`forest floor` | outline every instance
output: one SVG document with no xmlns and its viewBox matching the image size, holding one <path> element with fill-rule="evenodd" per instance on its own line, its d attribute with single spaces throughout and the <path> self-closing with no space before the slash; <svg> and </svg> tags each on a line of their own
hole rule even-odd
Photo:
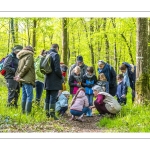
<svg viewBox="0 0 150 150">
<path fill-rule="evenodd" d="M 47 121 L 39 123 L 34 124 L 30 124 L 14 125 L 16 124 L 10 125 L 2 125 L 1 128 L 0 132 L 5 132 L 9 133 L 9 132 L 13 133 L 11 132 L 16 133 L 16 132 L 20 133 L 29 132 L 27 133 L 36 132 L 57 132 L 62 133 L 60 132 L 67 133 L 65 132 L 70 133 L 88 133 L 107 132 L 106 129 L 98 127 L 98 123 L 101 118 L 102 117 L 98 117 L 100 116 L 95 115 L 92 117 L 88 117 L 84 116 L 84 120 L 83 122 L 75 121 L 70 120 L 71 116 L 66 114 L 65 116 L 59 118 L 59 120 L 57 120 L 47 119 Z"/>
</svg>

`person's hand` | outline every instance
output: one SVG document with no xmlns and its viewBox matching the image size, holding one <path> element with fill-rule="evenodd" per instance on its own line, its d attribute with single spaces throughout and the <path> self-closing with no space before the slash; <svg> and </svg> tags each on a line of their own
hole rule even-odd
<svg viewBox="0 0 150 150">
<path fill-rule="evenodd" d="M 90 109 L 94 108 L 94 106 L 89 106 Z"/>
<path fill-rule="evenodd" d="M 19 76 L 15 76 L 14 79 L 15 81 L 19 82 L 20 81 L 20 77 Z"/>
<path fill-rule="evenodd" d="M 124 98 L 127 96 L 125 95 L 120 96 L 123 98 Z"/>
</svg>

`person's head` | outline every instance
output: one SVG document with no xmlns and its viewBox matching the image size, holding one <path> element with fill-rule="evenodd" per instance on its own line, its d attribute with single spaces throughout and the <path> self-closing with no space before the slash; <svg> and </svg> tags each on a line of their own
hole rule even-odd
<svg viewBox="0 0 150 150">
<path fill-rule="evenodd" d="M 24 47 L 20 45 L 16 45 L 12 48 L 12 52 L 16 54 L 22 50 L 23 48 Z"/>
<path fill-rule="evenodd" d="M 87 67 L 87 71 L 88 75 L 92 75 L 94 72 L 94 68 L 92 67 Z"/>
<path fill-rule="evenodd" d="M 104 73 L 100 73 L 98 76 L 98 80 L 103 81 L 107 81 L 106 77 Z"/>
<path fill-rule="evenodd" d="M 59 49 L 59 45 L 57 44 L 52 44 L 51 48 L 56 50 L 58 53 Z"/>
<path fill-rule="evenodd" d="M 63 91 L 62 93 L 68 100 L 70 97 L 70 93 L 67 91 Z"/>
<path fill-rule="evenodd" d="M 48 53 L 47 52 L 46 50 L 42 50 L 40 55 L 43 56 L 44 56 Z"/>
<path fill-rule="evenodd" d="M 81 70 L 79 66 L 76 66 L 73 70 L 74 73 L 78 75 L 80 74 Z"/>
<path fill-rule="evenodd" d="M 63 75 L 65 78 L 66 74 L 66 73 L 68 69 L 68 68 L 64 63 L 60 63 L 60 68 L 62 73 L 62 77 Z"/>
<path fill-rule="evenodd" d="M 101 86 L 95 85 L 96 86 L 92 87 L 93 93 L 96 98 L 99 92 L 104 92 L 104 90 Z"/>
<path fill-rule="evenodd" d="M 106 63 L 102 60 L 99 60 L 98 63 L 98 67 L 101 69 L 103 69 Z"/>
<path fill-rule="evenodd" d="M 34 52 L 34 50 L 32 46 L 27 46 L 23 48 L 23 50 L 27 50 L 33 52 Z"/>
<path fill-rule="evenodd" d="M 122 73 L 125 73 L 127 68 L 125 64 L 122 64 L 119 68 Z"/>
<path fill-rule="evenodd" d="M 119 82 L 123 81 L 124 76 L 122 75 L 124 74 L 118 74 L 117 77 L 117 81 Z"/>
<path fill-rule="evenodd" d="M 83 58 L 80 54 L 79 56 L 77 56 L 76 62 L 78 66 L 82 66 L 83 64 Z"/>
</svg>

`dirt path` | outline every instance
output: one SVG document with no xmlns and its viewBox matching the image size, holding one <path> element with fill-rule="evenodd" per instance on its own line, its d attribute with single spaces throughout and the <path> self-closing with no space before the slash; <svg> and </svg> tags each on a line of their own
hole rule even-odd
<svg viewBox="0 0 150 150">
<path fill-rule="evenodd" d="M 80 133 L 87 132 L 85 133 L 96 132 L 108 132 L 103 128 L 99 128 L 97 125 L 100 119 L 100 117 L 98 116 L 88 117 L 84 117 L 84 122 L 74 121 L 70 121 L 70 115 L 69 117 L 68 115 L 61 118 L 57 121 L 56 121 L 49 119 L 45 122 L 31 125 L 13 125 L 4 129 L 3 131 L 1 130 L 0 132 L 20 132 L 18 133 L 27 132 L 55 132 L 59 133 L 63 132 L 74 133 Z"/>
</svg>

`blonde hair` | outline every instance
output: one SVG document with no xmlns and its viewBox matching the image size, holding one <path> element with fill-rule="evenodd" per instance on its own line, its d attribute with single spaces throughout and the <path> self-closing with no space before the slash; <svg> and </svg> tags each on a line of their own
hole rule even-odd
<svg viewBox="0 0 150 150">
<path fill-rule="evenodd" d="M 81 70 L 79 66 L 76 66 L 73 70 L 73 72 L 80 72 Z"/>
<path fill-rule="evenodd" d="M 100 73 L 98 77 L 98 80 L 102 80 L 100 79 L 101 77 L 105 80 L 102 81 L 107 81 L 106 77 L 104 73 Z"/>
</svg>

